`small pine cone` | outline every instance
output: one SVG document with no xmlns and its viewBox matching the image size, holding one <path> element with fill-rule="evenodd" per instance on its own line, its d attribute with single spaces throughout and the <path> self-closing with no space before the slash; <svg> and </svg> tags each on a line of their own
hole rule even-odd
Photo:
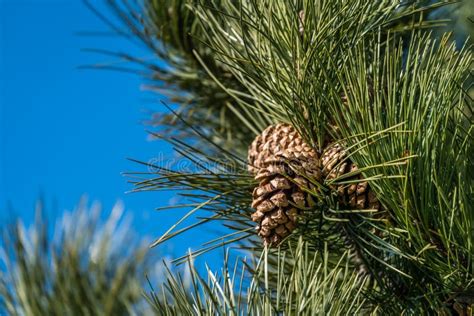
<svg viewBox="0 0 474 316">
<path fill-rule="evenodd" d="M 249 172 L 255 175 L 255 179 L 259 181 L 259 185 L 254 189 L 252 207 L 256 210 L 251 216 L 253 221 L 258 223 L 257 228 L 258 234 L 264 239 L 264 244 L 276 246 L 297 227 L 297 220 L 302 211 L 313 206 L 315 202 L 307 191 L 317 189 L 308 179 L 320 181 L 321 177 L 320 161 L 316 152 L 308 145 L 304 141 L 297 131 L 288 124 L 277 124 L 269 127 L 260 135 L 254 141 L 249 148 Z"/>
<path fill-rule="evenodd" d="M 355 209 L 373 209 L 380 210 L 381 206 L 380 203 L 374 193 L 371 189 L 367 181 L 364 181 L 362 175 L 357 172 L 358 168 L 347 156 L 346 152 L 342 146 L 338 143 L 333 143 L 324 150 L 321 157 L 322 174 L 326 181 L 333 180 L 350 173 L 354 173 L 355 174 L 340 180 L 343 181 L 354 181 L 353 183 L 332 185 L 330 187 L 338 192 L 340 206 L 341 205 Z"/>
</svg>

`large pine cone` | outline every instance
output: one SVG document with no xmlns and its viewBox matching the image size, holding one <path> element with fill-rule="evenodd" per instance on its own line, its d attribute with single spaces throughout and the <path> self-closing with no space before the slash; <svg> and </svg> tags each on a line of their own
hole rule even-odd
<svg viewBox="0 0 474 316">
<path fill-rule="evenodd" d="M 340 180 L 346 182 L 353 181 L 349 184 L 338 184 L 329 186 L 337 191 L 339 198 L 339 202 L 341 206 L 345 206 L 354 209 L 375 209 L 379 210 L 381 206 L 376 196 L 370 187 L 367 181 L 364 181 L 362 175 L 357 172 L 358 168 L 347 156 L 346 152 L 340 143 L 333 143 L 324 150 L 321 157 L 322 171 L 323 177 L 328 181 L 336 179 L 348 173 L 356 173 L 353 175 Z"/>
<path fill-rule="evenodd" d="M 249 172 L 255 175 L 256 180 L 260 182 L 254 190 L 252 207 L 256 210 L 252 215 L 252 220 L 258 223 L 257 227 L 258 233 L 263 239 L 265 245 L 277 245 L 297 227 L 297 217 L 305 210 L 315 204 L 308 191 L 316 188 L 311 181 L 320 181 L 321 177 L 320 163 L 318 154 L 307 144 L 293 127 L 287 124 L 277 124 L 267 128 L 254 141 L 249 148 L 248 160 L 249 164 Z"/>
<path fill-rule="evenodd" d="M 291 125 L 283 123 L 278 124 L 267 127 L 260 135 L 258 135 L 249 147 L 248 156 L 248 168 L 249 172 L 255 175 L 261 168 L 265 168 L 274 160 L 282 160 L 280 159 L 315 162 L 318 158 L 318 155 L 314 149 L 306 143 L 296 130 Z"/>
</svg>

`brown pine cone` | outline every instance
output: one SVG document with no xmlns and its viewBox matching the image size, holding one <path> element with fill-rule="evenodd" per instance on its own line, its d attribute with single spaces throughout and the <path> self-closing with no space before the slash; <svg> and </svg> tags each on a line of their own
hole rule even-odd
<svg viewBox="0 0 474 316">
<path fill-rule="evenodd" d="M 297 131 L 291 126 L 287 124 L 278 124 L 269 127 L 260 135 L 256 138 L 249 148 L 248 160 L 249 164 L 249 170 L 260 183 L 253 191 L 253 200 L 252 207 L 256 210 L 252 215 L 252 220 L 258 223 L 257 227 L 258 233 L 263 239 L 265 245 L 277 245 L 297 227 L 297 219 L 303 210 L 310 208 L 314 205 L 314 201 L 307 191 L 317 189 L 310 180 L 319 182 L 321 178 L 319 155 L 308 145 L 304 141 Z"/>
<path fill-rule="evenodd" d="M 375 209 L 379 210 L 381 206 L 375 194 L 371 189 L 367 181 L 364 181 L 362 175 L 357 172 L 358 168 L 347 156 L 346 152 L 340 143 L 333 143 L 324 150 L 321 157 L 322 173 L 326 181 L 331 181 L 350 173 L 355 173 L 340 180 L 342 181 L 353 181 L 352 183 L 346 184 L 331 184 L 330 187 L 337 191 L 340 205 L 356 209 Z"/>
</svg>

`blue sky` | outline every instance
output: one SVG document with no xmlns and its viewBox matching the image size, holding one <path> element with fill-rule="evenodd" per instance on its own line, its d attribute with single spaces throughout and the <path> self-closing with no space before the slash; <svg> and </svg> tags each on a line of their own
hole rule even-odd
<svg viewBox="0 0 474 316">
<path fill-rule="evenodd" d="M 0 219 L 5 222 L 18 215 L 28 222 L 33 218 L 35 202 L 41 195 L 49 207 L 49 216 L 56 217 L 65 209 L 71 209 L 85 193 L 92 200 L 101 201 L 107 212 L 117 200 L 122 200 L 128 213 L 134 216 L 134 227 L 142 235 L 157 236 L 178 218 L 176 214 L 155 212 L 154 208 L 170 202 L 173 194 L 160 192 L 125 194 L 131 187 L 120 172 L 135 170 L 143 171 L 142 167 L 125 159 L 131 157 L 145 161 L 161 155 L 166 157 L 172 155 L 171 150 L 167 144 L 157 141 L 149 142 L 142 121 L 147 118 L 146 109 L 159 110 L 159 102 L 149 102 L 151 96 L 140 90 L 140 78 L 130 74 L 101 70 L 83 70 L 77 66 L 112 61 L 108 57 L 82 52 L 83 48 L 104 48 L 147 56 L 151 54 L 124 39 L 115 37 L 79 36 L 82 31 L 108 31 L 107 27 L 98 19 L 78 0 L 29 0 L 0 0 L 0 202 L 1 208 Z M 174 252 L 182 255 L 189 245 L 181 240 L 175 244 Z M 158 101 L 160 96 L 152 96 Z"/>
</svg>

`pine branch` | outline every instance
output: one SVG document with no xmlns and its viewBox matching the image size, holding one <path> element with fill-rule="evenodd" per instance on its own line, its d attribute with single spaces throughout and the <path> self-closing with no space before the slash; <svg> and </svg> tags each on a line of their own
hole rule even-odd
<svg viewBox="0 0 474 316">
<path fill-rule="evenodd" d="M 123 25 L 113 27 L 120 34 L 132 34 L 134 39 L 145 45 L 154 57 L 146 59 L 128 54 L 120 54 L 116 57 L 136 67 L 128 71 L 138 71 L 146 81 L 144 89 L 165 97 L 167 102 L 171 104 L 180 115 L 198 125 L 206 127 L 206 134 L 212 137 L 224 147 L 244 152 L 248 143 L 257 131 L 252 123 L 257 118 L 262 121 L 266 118 L 251 110 L 244 108 L 240 102 L 227 93 L 228 88 L 243 94 L 246 90 L 232 75 L 226 66 L 216 61 L 208 48 L 199 39 L 204 31 L 200 26 L 194 14 L 188 7 L 188 1 L 174 0 L 146 1 L 140 4 L 117 0 L 107 0 L 107 4 Z M 154 127 L 159 125 L 166 134 L 173 134 L 182 138 L 194 137 L 194 135 L 183 122 L 165 110 L 154 112 L 146 123 Z M 98 64 L 91 67 L 110 69 L 110 66 Z M 195 138 L 191 141 L 201 141 Z"/>
<path fill-rule="evenodd" d="M 469 77 L 468 71 L 473 57 L 466 49 L 458 52 L 447 36 L 436 42 L 430 36 L 414 33 L 410 39 L 408 50 L 404 49 L 401 43 L 383 42 L 376 38 L 349 51 L 348 63 L 337 72 L 339 85 L 344 87 L 345 102 L 337 100 L 340 90 L 332 88 L 333 102 L 330 107 L 342 135 L 352 146 L 352 158 L 360 166 L 365 166 L 364 174 L 369 179 L 381 174 L 385 175 L 369 182 L 392 215 L 388 226 L 397 230 L 398 238 L 388 238 L 387 242 L 398 247 L 396 251 L 385 249 L 385 260 L 407 275 L 410 279 L 395 277 L 405 299 L 410 299 L 418 293 L 422 293 L 428 304 L 434 306 L 443 306 L 442 297 L 446 298 L 461 288 L 468 291 L 473 277 L 473 271 L 470 265 L 474 254 L 472 248 L 472 172 L 470 160 L 472 153 L 472 101 L 468 99 L 462 87 Z M 371 45 L 376 53 L 373 58 L 364 53 L 367 49 L 367 45 Z M 392 126 L 403 126 L 398 132 L 384 132 Z M 384 162 L 405 159 L 404 163 L 391 165 Z M 377 139 L 367 137 L 375 133 L 384 136 Z M 418 290 L 413 284 L 424 284 Z M 428 284 L 432 293 L 425 292 Z M 375 242 L 373 249 L 380 249 Z M 400 260 L 404 255 L 408 260 Z M 361 79 L 369 77 L 370 81 Z"/>
<path fill-rule="evenodd" d="M 268 261 L 271 256 L 267 251 L 263 252 L 251 273 L 246 269 L 250 266 L 246 259 L 237 259 L 235 264 L 231 265 L 226 255 L 221 273 L 215 273 L 208 269 L 206 275 L 199 274 L 190 263 L 189 265 L 192 288 L 188 290 L 184 285 L 183 278 L 169 273 L 167 284 L 160 289 L 152 290 L 148 297 L 150 301 L 155 307 L 156 315 L 179 315 L 185 313 L 196 313 L 204 315 L 227 314 L 225 315 L 262 314 L 306 315 L 323 314 L 339 315 L 344 314 L 365 314 L 374 313 L 380 308 L 372 305 L 364 299 L 363 294 L 368 285 L 367 278 L 357 276 L 349 267 L 349 261 L 346 255 L 341 256 L 335 266 L 329 266 L 327 260 L 328 253 L 323 251 L 322 254 L 310 252 L 307 244 L 300 240 L 294 248 L 277 254 L 278 264 L 270 265 Z M 271 267 L 278 267 L 274 271 Z"/>
<path fill-rule="evenodd" d="M 368 291 L 372 301 L 385 303 L 388 310 L 410 312 L 447 310 L 453 306 L 452 301 L 471 293 L 473 276 L 472 181 L 472 106 L 465 91 L 472 57 L 467 49 L 457 52 L 446 36 L 436 43 L 428 30 L 445 21 L 426 20 L 426 15 L 445 4 L 437 3 L 432 5 L 402 4 L 398 2 L 321 1 L 316 3 L 308 1 L 282 2 L 249 0 L 238 2 L 214 1 L 190 2 L 187 7 L 199 32 L 191 38 L 195 59 L 211 81 L 232 101 L 233 122 L 258 131 L 273 121 L 291 123 L 319 153 L 329 141 L 342 141 L 359 171 L 373 188 L 384 207 L 384 212 L 375 215 L 340 208 L 330 189 L 331 185 L 350 184 L 351 174 L 326 182 L 323 196 L 312 191 L 318 202 L 300 230 L 282 244 L 282 250 L 293 245 L 299 234 L 307 235 L 311 251 L 320 250 L 324 243 L 331 241 L 329 248 L 339 255 L 344 249 L 344 243 L 354 250 L 379 291 Z M 223 221 L 236 232 L 227 233 L 225 244 L 239 241 L 249 236 L 250 188 L 255 184 L 245 171 L 245 149 L 231 153 L 213 138 L 211 121 L 196 119 L 180 112 L 176 117 L 190 131 L 196 132 L 193 126 L 203 124 L 202 132 L 195 133 L 204 143 L 190 145 L 170 137 L 180 154 L 191 161 L 198 171 L 186 173 L 158 168 L 155 174 L 136 182 L 137 190 L 181 189 L 196 205 L 182 220 L 202 211 L 209 212 L 197 223 L 176 232 L 168 231 L 157 242 L 162 242 L 189 229 L 214 220 Z M 214 62 L 209 64 L 205 56 L 195 48 L 199 45 Z M 218 246 L 211 243 L 197 254 L 213 249 Z M 259 251 L 251 241 L 243 246 Z M 229 172 L 229 166 L 237 166 L 237 172 Z M 207 164 L 217 162 L 214 169 Z M 250 143 L 242 138 L 242 145 Z M 189 41 L 181 47 L 190 47 Z"/>
<path fill-rule="evenodd" d="M 142 298 L 143 276 L 149 266 L 149 259 L 145 256 L 147 247 L 133 238 L 126 223 L 120 220 L 123 211 L 120 205 L 115 206 L 109 218 L 103 222 L 99 219 L 100 209 L 97 205 L 88 210 L 84 200 L 74 212 L 65 214 L 56 224 L 52 233 L 45 219 L 42 207 L 37 210 L 37 220 L 31 229 L 27 229 L 22 222 L 5 230 L 0 250 L 2 254 L 0 263 L 4 267 L 0 273 L 0 312 L 10 315 L 133 315 L 146 313 L 147 309 Z"/>
<path fill-rule="evenodd" d="M 316 4 L 309 1 L 297 1 L 293 3 L 283 3 L 268 1 L 254 1 L 250 0 L 237 3 L 213 1 L 209 3 L 197 3 L 192 8 L 198 17 L 201 28 L 206 30 L 203 41 L 209 46 L 218 61 L 226 66 L 249 92 L 240 98 L 244 102 L 251 98 L 257 103 L 251 107 L 260 113 L 268 113 L 278 121 L 292 123 L 307 140 L 317 148 L 322 148 L 327 133 L 335 133 L 327 126 L 331 119 L 325 105 L 327 85 L 334 84 L 336 80 L 329 81 L 324 78 L 331 75 L 330 68 L 343 66 L 347 59 L 346 51 L 360 41 L 375 34 L 399 38 L 414 29 L 433 27 L 440 21 L 428 21 L 422 16 L 444 4 L 438 3 L 427 6 L 401 4 L 397 1 L 359 3 L 361 2 L 327 1 Z M 303 21 L 300 15 L 303 11 Z"/>
</svg>

